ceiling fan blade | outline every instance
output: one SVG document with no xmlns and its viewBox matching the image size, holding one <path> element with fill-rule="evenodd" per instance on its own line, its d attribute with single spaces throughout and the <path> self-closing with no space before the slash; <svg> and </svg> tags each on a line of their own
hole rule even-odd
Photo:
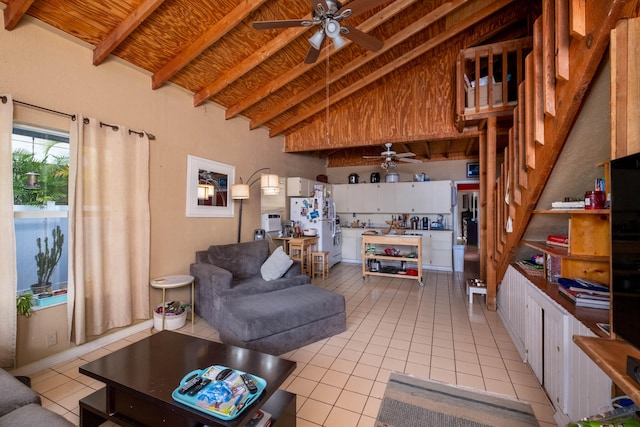
<svg viewBox="0 0 640 427">
<path fill-rule="evenodd" d="M 310 47 L 310 48 L 304 61 L 304 63 L 308 64 L 312 64 L 316 62 L 319 56 L 320 52 L 320 50 L 313 48 L 315 47 Z"/>
<path fill-rule="evenodd" d="M 345 37 L 358 44 L 368 49 L 373 51 L 377 51 L 383 47 L 384 43 L 378 39 L 370 35 L 348 25 L 343 25 L 341 32 Z"/>
<path fill-rule="evenodd" d="M 416 153 L 408 152 L 404 152 L 406 153 L 402 153 L 396 154 L 397 159 L 398 158 L 413 157 L 417 156 L 414 154 Z"/>
<path fill-rule="evenodd" d="M 396 160 L 401 162 L 418 163 L 422 163 L 422 161 L 420 160 L 415 159 L 411 158 L 397 158 Z"/>
<path fill-rule="evenodd" d="M 386 156 L 362 156 L 364 160 L 365 159 L 376 159 L 383 158 Z"/>
<path fill-rule="evenodd" d="M 329 10 L 329 7 L 325 0 L 310 0 L 312 11 L 312 13 L 319 13 L 321 14 Z"/>
<path fill-rule="evenodd" d="M 313 25 L 313 21 L 307 20 L 277 20 L 273 21 L 253 21 L 253 27 L 259 30 L 279 28 L 302 27 L 308 27 Z"/>
<path fill-rule="evenodd" d="M 351 16 L 356 16 L 366 12 L 388 1 L 389 0 L 354 0 L 346 6 L 353 11 Z"/>
</svg>

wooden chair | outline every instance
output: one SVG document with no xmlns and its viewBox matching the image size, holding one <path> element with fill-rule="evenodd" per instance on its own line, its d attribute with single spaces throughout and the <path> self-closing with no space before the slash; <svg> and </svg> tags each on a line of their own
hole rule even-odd
<svg viewBox="0 0 640 427">
<path fill-rule="evenodd" d="M 311 277 L 315 277 L 316 275 L 321 274 L 323 281 L 329 274 L 329 251 L 323 251 L 321 252 L 311 252 Z"/>
</svg>

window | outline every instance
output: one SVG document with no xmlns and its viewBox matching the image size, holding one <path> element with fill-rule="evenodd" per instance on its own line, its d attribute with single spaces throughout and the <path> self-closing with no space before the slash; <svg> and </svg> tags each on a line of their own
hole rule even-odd
<svg viewBox="0 0 640 427">
<path fill-rule="evenodd" d="M 18 294 L 31 290 L 35 293 L 46 293 L 67 288 L 68 210 L 69 146 L 68 134 L 45 129 L 21 125 L 16 125 L 13 130 L 12 139 L 13 167 L 14 213 L 17 260 Z M 37 286 L 40 279 L 40 288 L 32 288 L 32 284 Z"/>
</svg>

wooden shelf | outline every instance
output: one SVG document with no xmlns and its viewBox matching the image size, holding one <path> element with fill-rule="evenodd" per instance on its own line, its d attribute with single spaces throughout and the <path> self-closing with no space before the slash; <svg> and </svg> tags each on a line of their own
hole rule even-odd
<svg viewBox="0 0 640 427">
<path fill-rule="evenodd" d="M 610 215 L 610 209 L 549 209 L 547 210 L 534 210 L 533 213 L 536 214 L 560 214 L 583 215 Z"/>
<path fill-rule="evenodd" d="M 609 318 L 610 311 L 606 309 L 601 309 L 582 307 L 578 307 L 560 294 L 558 290 L 559 285 L 551 283 L 542 276 L 529 274 L 528 269 L 523 267 L 514 262 L 513 267 L 523 274 L 535 286 L 547 295 L 551 299 L 563 308 L 571 315 L 600 337 L 606 337 L 605 333 L 597 326 L 597 323 L 609 323 L 610 317 Z"/>
<path fill-rule="evenodd" d="M 362 275 L 364 279 L 368 275 L 390 277 L 408 279 L 417 279 L 420 286 L 423 286 L 422 273 L 422 236 L 371 235 L 363 234 L 362 239 Z M 416 269 L 419 271 L 417 276 L 395 274 L 380 272 L 372 272 L 367 269 L 367 260 L 376 259 L 392 261 L 403 261 L 416 263 Z M 376 245 L 378 244 L 388 246 L 409 246 L 415 248 L 416 257 L 397 256 L 379 255 L 368 253 L 367 250 L 371 245 Z"/>
<path fill-rule="evenodd" d="M 605 262 L 610 261 L 608 256 L 580 255 L 576 255 L 568 253 L 568 248 L 561 247 L 547 244 L 543 241 L 536 241 L 524 240 L 521 242 L 525 245 L 538 250 L 544 253 L 561 258 L 565 258 L 588 261 Z"/>
<path fill-rule="evenodd" d="M 636 402 L 640 402 L 640 386 L 626 374 L 626 370 L 627 356 L 630 355 L 640 359 L 640 351 L 622 340 L 573 335 L 573 340 L 579 348 L 583 350 L 611 379 L 614 383 L 628 395 L 630 399 Z"/>
</svg>

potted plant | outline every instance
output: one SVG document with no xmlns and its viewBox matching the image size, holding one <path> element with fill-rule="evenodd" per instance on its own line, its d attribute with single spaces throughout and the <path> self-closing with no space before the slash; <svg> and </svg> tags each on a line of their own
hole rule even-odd
<svg viewBox="0 0 640 427">
<path fill-rule="evenodd" d="M 64 236 L 61 232 L 60 226 L 57 226 L 52 232 L 53 241 L 50 249 L 48 236 L 44 238 L 44 251 L 41 238 L 37 238 L 38 252 L 35 257 L 37 268 L 37 284 L 32 285 L 31 287 L 34 294 L 50 292 L 51 288 L 50 278 L 62 254 L 62 249 L 64 241 Z"/>
<path fill-rule="evenodd" d="M 17 314 L 26 316 L 24 317 L 29 317 L 32 315 L 33 295 L 30 293 L 23 293 L 17 297 L 16 302 Z"/>
</svg>

